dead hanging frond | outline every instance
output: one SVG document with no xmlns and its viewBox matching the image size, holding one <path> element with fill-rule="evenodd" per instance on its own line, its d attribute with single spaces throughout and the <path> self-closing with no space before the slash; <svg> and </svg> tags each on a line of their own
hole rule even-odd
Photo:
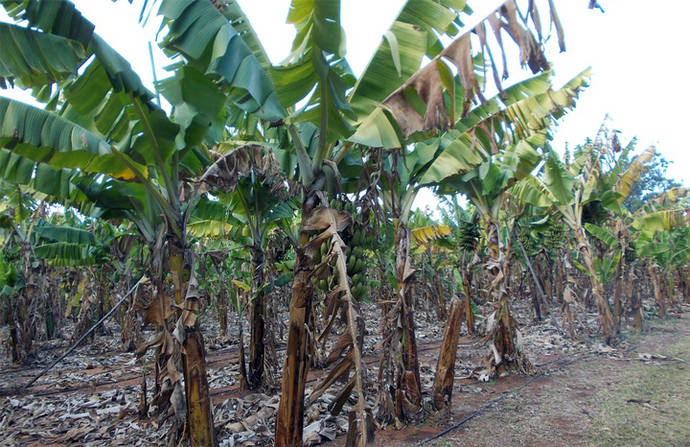
<svg viewBox="0 0 690 447">
<path fill-rule="evenodd" d="M 446 225 L 430 225 L 417 228 L 411 230 L 412 240 L 415 248 L 422 247 L 425 249 L 427 245 L 432 242 L 447 238 L 451 233 L 452 231 L 450 227 Z"/>
<path fill-rule="evenodd" d="M 690 194 L 690 189 L 681 187 L 674 187 L 660 194 L 660 195 L 653 199 L 654 203 L 661 206 L 669 206 L 677 203 L 680 199 L 688 197 Z"/>
<path fill-rule="evenodd" d="M 206 171 L 198 181 L 201 186 L 202 190 L 209 190 L 232 191 L 243 178 L 253 177 L 257 183 L 268 189 L 270 194 L 278 194 L 281 199 L 286 199 L 295 194 L 297 189 L 293 183 L 283 175 L 282 167 L 273 153 L 270 149 L 258 144 L 247 144 L 219 157 Z"/>
<path fill-rule="evenodd" d="M 648 163 L 656 156 L 656 151 L 654 147 L 650 147 L 632 161 L 626 170 L 620 176 L 614 187 L 614 191 L 620 194 L 619 203 L 623 202 L 625 198 L 629 195 L 633 187 L 644 174 L 649 167 Z"/>
<path fill-rule="evenodd" d="M 307 246 L 307 253 L 317 254 L 318 263 L 313 280 L 319 281 L 321 277 L 332 278 L 331 287 L 327 289 L 326 309 L 324 315 L 327 321 L 325 330 L 319 335 L 319 340 L 324 340 L 329 334 L 338 314 L 344 316 L 346 328 L 334 345 L 325 361 L 327 366 L 332 366 L 330 371 L 315 387 L 306 404 L 311 405 L 330 387 L 341 380 L 345 383 L 329 406 L 331 414 L 336 415 L 340 412 L 353 392 L 357 394 L 357 401 L 349 416 L 349 425 L 346 445 L 362 447 L 373 444 L 374 433 L 373 416 L 365 398 L 364 365 L 362 354 L 364 322 L 359 309 L 359 304 L 353 295 L 352 280 L 348 273 L 348 264 L 352 264 L 346 255 L 347 248 L 341 234 L 352 225 L 352 218 L 348 213 L 331 208 L 322 195 L 321 199 L 324 206 L 316 210 L 311 216 L 307 217 L 303 226 L 313 231 L 320 231 Z"/>
<path fill-rule="evenodd" d="M 496 87 L 502 92 L 501 77 L 504 81 L 508 76 L 506 51 L 504 47 L 503 33 L 507 34 L 518 46 L 521 67 L 528 66 L 534 74 L 549 69 L 542 47 L 542 24 L 536 7 L 532 1 L 526 18 L 520 17 L 515 0 L 508 0 L 473 28 L 459 34 L 456 39 L 383 101 L 383 105 L 392 113 L 405 137 L 419 131 L 434 129 L 444 129 L 456 121 L 456 101 L 462 101 L 458 115 L 467 116 L 475 99 L 484 100 L 482 93 L 484 89 L 479 83 L 487 69 L 486 57 L 475 58 L 476 53 L 488 56 Z M 549 1 L 551 22 L 558 35 L 561 51 L 565 50 L 563 30 L 553 2 Z M 493 55 L 492 47 L 501 51 L 502 59 L 502 73 L 499 77 L 499 67 Z M 487 28 L 493 31 L 494 42 L 489 43 Z M 478 36 L 478 48 L 471 38 L 472 32 Z M 479 74 L 476 69 L 477 61 L 482 65 Z M 537 30 L 538 40 L 532 30 L 533 26 Z M 450 105 L 450 111 L 445 110 L 447 101 Z M 460 85 L 456 84 L 455 70 Z"/>
<path fill-rule="evenodd" d="M 636 216 L 632 226 L 640 231 L 652 234 L 655 232 L 667 232 L 677 228 L 688 226 L 690 225 L 690 208 L 680 208 L 676 209 L 672 209 L 649 212 L 643 212 Z"/>
</svg>

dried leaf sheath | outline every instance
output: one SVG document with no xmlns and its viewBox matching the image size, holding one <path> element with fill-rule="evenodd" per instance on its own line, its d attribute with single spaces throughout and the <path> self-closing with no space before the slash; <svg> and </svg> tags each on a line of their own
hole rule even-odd
<svg viewBox="0 0 690 447">
<path fill-rule="evenodd" d="M 350 415 L 350 423 L 346 445 L 351 446 L 365 446 L 373 444 L 373 419 L 365 399 L 364 373 L 361 350 L 363 342 L 363 320 L 359 311 L 359 306 L 352 293 L 348 276 L 347 259 L 345 253 L 346 246 L 339 233 L 347 228 L 352 222 L 351 218 L 345 213 L 327 207 L 327 202 L 322 198 L 325 207 L 317 209 L 305 225 L 312 230 L 324 230 L 312 240 L 312 249 L 319 250 L 322 243 L 330 243 L 330 249 L 315 271 L 328 267 L 331 261 L 335 261 L 333 272 L 335 279 L 335 286 L 328 297 L 337 304 L 329 307 L 329 322 L 333 322 L 333 316 L 343 309 L 346 316 L 346 330 L 333 348 L 326 361 L 327 365 L 337 362 L 330 372 L 315 388 L 308 401 L 309 404 L 313 402 L 340 377 L 349 377 L 350 370 L 354 369 L 354 375 L 340 391 L 331 406 L 331 413 L 337 414 L 353 390 L 357 393 L 357 402 L 353 411 Z M 330 330 L 331 324 L 327 324 L 326 331 Z"/>
</svg>

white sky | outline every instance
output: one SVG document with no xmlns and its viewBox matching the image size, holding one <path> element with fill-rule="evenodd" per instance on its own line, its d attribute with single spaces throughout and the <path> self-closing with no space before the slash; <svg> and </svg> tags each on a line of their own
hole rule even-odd
<svg viewBox="0 0 690 447">
<path fill-rule="evenodd" d="M 666 159 L 672 162 L 668 174 L 685 185 L 690 185 L 690 162 L 683 122 L 684 107 L 690 104 L 690 93 L 686 85 L 688 65 L 685 47 L 689 41 L 686 19 L 690 14 L 690 3 L 681 1 L 604 0 L 600 0 L 607 13 L 587 9 L 588 0 L 561 0 L 556 2 L 565 31 L 567 51 L 559 55 L 549 44 L 548 60 L 553 61 L 558 85 L 591 65 L 593 69 L 592 85 L 582 94 L 576 109 L 561 120 L 554 143 L 555 148 L 563 148 L 566 143 L 572 147 L 595 134 L 606 114 L 611 116 L 610 127 L 621 131 L 621 141 L 625 143 L 634 136 L 638 137 L 640 150 L 653 144 Z M 137 22 L 139 0 L 133 6 L 123 0 L 114 4 L 107 0 L 73 0 L 79 10 L 96 25 L 96 32 L 128 59 L 147 85 L 152 89 L 151 70 L 146 42 L 153 39 L 156 23 L 151 23 L 144 31 Z M 361 73 L 385 32 L 403 4 L 403 0 L 342 0 L 342 21 L 347 37 L 347 58 L 356 74 Z M 273 62 L 278 62 L 287 56 L 294 33 L 292 26 L 284 24 L 290 0 L 238 0 L 248 16 Z M 500 0 L 469 0 L 479 18 L 482 12 L 498 4 Z M 0 91 L 0 95 L 9 96 L 30 101 L 30 96 L 20 91 Z M 166 62 L 162 54 L 154 45 L 159 76 Z M 546 21 L 548 9 L 543 8 L 542 21 Z M 8 20 L 3 11 L 0 15 L 0 21 Z M 511 78 L 507 82 L 511 84 L 520 78 Z"/>
</svg>

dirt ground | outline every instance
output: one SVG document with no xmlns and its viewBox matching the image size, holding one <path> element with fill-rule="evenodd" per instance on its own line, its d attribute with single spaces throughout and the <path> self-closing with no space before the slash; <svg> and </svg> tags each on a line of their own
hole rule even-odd
<svg viewBox="0 0 690 447">
<path fill-rule="evenodd" d="M 512 446 L 584 446 L 669 447 L 690 446 L 690 313 L 686 312 L 673 319 L 651 321 L 645 331 L 640 334 L 624 333 L 620 349 L 610 350 L 602 347 L 597 351 L 544 365 L 536 376 L 529 378 L 512 377 L 488 383 L 462 387 L 454 395 L 453 419 L 442 427 L 423 426 L 396 433 L 385 432 L 378 435 L 376 445 L 391 445 L 391 439 L 396 439 L 396 445 L 461 446 L 469 447 Z M 442 429 L 455 425 L 484 404 L 483 409 L 473 418 L 442 436 L 432 439 Z M 479 405 L 476 395 L 496 395 Z M 501 401 L 491 405 L 497 398 Z"/>
<path fill-rule="evenodd" d="M 475 379 L 487 349 L 478 338 L 461 335 L 455 372 L 456 378 L 451 415 L 428 417 L 423 423 L 400 430 L 387 429 L 376 433 L 376 446 L 582 446 L 690 446 L 690 315 L 690 306 L 683 306 L 683 311 L 666 320 L 649 320 L 643 334 L 624 331 L 616 350 L 602 346 L 597 337 L 597 315 L 580 311 L 577 340 L 570 340 L 557 314 L 541 322 L 523 325 L 523 341 L 537 372 L 532 376 L 508 376 L 484 384 Z M 4 364 L 0 366 L 0 446 L 138 446 L 165 445 L 165 429 L 155 418 L 139 419 L 136 414 L 142 377 L 141 361 L 117 349 L 116 336 L 104 334 L 63 361 L 29 390 L 8 393 L 9 388 L 25 382 L 66 348 L 65 339 L 47 342 L 41 346 L 40 360 L 30 367 Z M 216 424 L 221 447 L 272 445 L 274 416 L 278 400 L 276 387 L 252 395 L 241 391 L 237 382 L 237 346 L 209 338 L 208 369 Z M 327 415 L 328 396 L 318 400 L 306 413 L 305 432 L 311 446 L 332 439 L 326 446 L 343 446 L 347 417 Z M 428 394 L 436 365 L 442 324 L 426 321 L 419 324 L 419 348 L 423 389 Z M 365 354 L 370 377 L 376 376 L 378 334 L 375 329 L 367 334 Z M 328 372 L 321 369 L 310 372 L 307 394 L 319 378 Z M 147 373 L 148 389 L 152 388 L 151 371 Z M 523 316 L 529 313 L 527 309 L 518 309 Z M 366 327 L 377 328 L 373 320 Z"/>
</svg>

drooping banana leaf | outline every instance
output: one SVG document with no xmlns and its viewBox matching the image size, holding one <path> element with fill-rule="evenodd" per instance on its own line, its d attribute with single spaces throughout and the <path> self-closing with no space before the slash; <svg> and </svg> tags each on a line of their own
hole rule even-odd
<svg viewBox="0 0 690 447">
<path fill-rule="evenodd" d="M 589 223 L 585 223 L 584 226 L 588 233 L 595 237 L 605 244 L 608 249 L 612 250 L 618 245 L 618 241 L 616 237 L 605 227 L 596 225 Z"/>
<path fill-rule="evenodd" d="M 6 23 L 0 23 L 0 87 L 6 88 L 6 81 L 12 83 L 17 82 L 19 86 L 26 88 L 33 87 L 43 87 L 58 81 L 62 81 L 76 75 L 77 70 L 86 59 L 87 53 L 82 44 L 75 40 L 53 35 L 42 35 L 37 31 Z"/>
<path fill-rule="evenodd" d="M 622 203 L 630 193 L 633 187 L 646 171 L 648 168 L 647 164 L 657 155 L 654 147 L 650 147 L 633 160 L 625 171 L 620 174 L 614 187 L 614 191 L 620 194 L 619 203 Z"/>
<path fill-rule="evenodd" d="M 96 244 L 95 236 L 88 230 L 66 226 L 45 224 L 35 228 L 33 235 L 39 240 L 43 240 L 49 242 L 63 242 L 81 245 L 92 245 Z"/>
<path fill-rule="evenodd" d="M 404 5 L 394 22 L 382 37 L 381 42 L 350 96 L 350 104 L 360 120 L 372 113 L 385 98 L 414 74 L 419 68 L 424 56 L 434 57 L 443 47 L 436 36 L 450 36 L 457 33 L 460 14 L 466 6 L 464 0 L 438 2 L 431 0 L 409 0 Z"/>
<path fill-rule="evenodd" d="M 199 71 L 214 76 L 222 81 L 225 92 L 234 106 L 248 113 L 255 114 L 263 119 L 274 121 L 285 117 L 286 111 L 279 101 L 271 81 L 266 71 L 267 59 L 262 51 L 258 57 L 253 51 L 260 48 L 254 32 L 248 33 L 248 22 L 241 24 L 239 32 L 230 22 L 209 0 L 162 0 L 159 11 L 169 31 L 160 45 L 172 56 L 182 55 Z M 232 17 L 240 17 L 241 10 L 236 5 L 227 13 Z M 245 31 L 252 46 L 247 45 L 241 32 Z"/>
<path fill-rule="evenodd" d="M 112 153 L 111 148 L 104 140 L 67 120 L 52 113 L 9 99 L 0 97 L 0 146 L 28 159 L 45 164 L 57 169 L 64 168 L 73 169 L 77 168 L 84 172 L 101 173 L 117 178 L 131 180 L 136 177 L 135 169 L 145 176 L 146 169 L 123 154 L 119 156 Z"/>
<path fill-rule="evenodd" d="M 165 163 L 171 156 L 175 148 L 175 138 L 179 130 L 152 101 L 153 94 L 146 89 L 127 61 L 93 31 L 93 25 L 76 11 L 71 3 L 65 0 L 26 0 L 22 2 L 3 1 L 3 5 L 16 20 L 27 20 L 28 24 L 41 30 L 24 33 L 27 48 L 46 46 L 54 42 L 62 42 L 63 47 L 73 42 L 72 37 L 86 48 L 83 61 L 91 57 L 91 61 L 81 75 L 61 84 L 63 91 L 60 112 L 63 116 L 100 137 L 114 143 L 139 163 L 156 163 L 161 170 L 165 170 Z M 45 64 L 41 66 L 34 66 L 34 70 L 40 70 L 47 87 L 59 79 L 53 73 L 52 67 Z M 14 76 L 21 76 L 21 67 L 12 66 L 19 71 Z"/>
<path fill-rule="evenodd" d="M 531 29 L 527 19 L 522 19 L 517 12 L 517 6 L 514 0 L 507 0 L 471 29 L 449 26 L 453 39 L 450 44 L 432 52 L 431 61 L 423 67 L 417 67 L 413 75 L 405 77 L 388 74 L 386 79 L 371 78 L 388 95 L 378 99 L 382 107 L 388 110 L 405 138 L 417 133 L 437 129 L 446 129 L 456 121 L 457 117 L 466 117 L 476 99 L 483 101 L 483 78 L 488 66 L 492 71 L 498 90 L 503 91 L 498 74 L 498 65 L 492 56 L 492 47 L 499 49 L 503 56 L 503 78 L 507 78 L 507 67 L 502 32 L 507 33 L 519 48 L 521 66 L 528 65 L 534 74 L 549 69 L 540 45 Z M 375 112 L 376 101 L 363 92 L 360 99 L 356 94 L 352 99 L 359 111 L 368 111 L 369 115 L 357 117 L 361 122 L 357 132 L 349 140 L 363 144 L 377 143 L 368 137 L 375 132 L 370 128 L 383 129 L 396 128 L 382 121 L 390 116 Z M 394 30 L 390 30 L 386 43 L 382 43 L 372 68 L 372 74 L 396 71 L 402 73 L 401 54 L 412 55 L 413 51 L 400 52 L 400 46 Z M 446 20 L 458 12 L 454 7 L 461 6 L 460 2 L 410 2 L 405 7 L 425 5 L 424 12 L 440 11 L 441 5 L 446 9 Z M 490 45 L 487 34 L 489 28 L 493 31 L 495 43 Z M 552 2 L 550 5 L 553 21 L 560 30 Z M 471 32 L 479 36 L 479 45 L 475 45 L 470 37 Z M 539 28 L 537 15 L 530 14 L 534 27 Z M 389 133 L 384 140 L 394 140 L 395 134 Z M 420 48 L 414 54 L 421 64 Z M 438 30 L 427 30 L 430 36 L 435 36 Z M 402 147 L 405 141 L 400 141 L 397 147 Z M 416 25 L 421 30 L 425 30 L 424 26 Z M 447 22 L 437 18 L 441 24 Z M 381 68 L 387 64 L 387 70 Z M 539 39 L 543 37 L 539 31 Z M 491 63 L 487 63 L 487 56 Z"/>
<path fill-rule="evenodd" d="M 433 184 L 441 182 L 448 177 L 461 175 L 485 162 L 501 148 L 507 146 L 513 148 L 503 152 L 503 166 L 516 181 L 523 178 L 535 167 L 539 159 L 533 147 L 543 147 L 545 143 L 545 131 L 553 121 L 575 105 L 575 100 L 583 88 L 587 86 L 588 68 L 566 84 L 562 89 L 553 90 L 548 82 L 549 72 L 519 83 L 507 90 L 505 95 L 498 95 L 490 101 L 477 107 L 467 118 L 459 120 L 455 128 L 445 133 L 442 140 L 451 141 L 450 143 L 442 143 L 420 180 L 420 184 Z M 483 185 L 483 189 L 492 189 L 487 185 Z M 523 143 L 530 140 L 530 144 Z"/>
</svg>

